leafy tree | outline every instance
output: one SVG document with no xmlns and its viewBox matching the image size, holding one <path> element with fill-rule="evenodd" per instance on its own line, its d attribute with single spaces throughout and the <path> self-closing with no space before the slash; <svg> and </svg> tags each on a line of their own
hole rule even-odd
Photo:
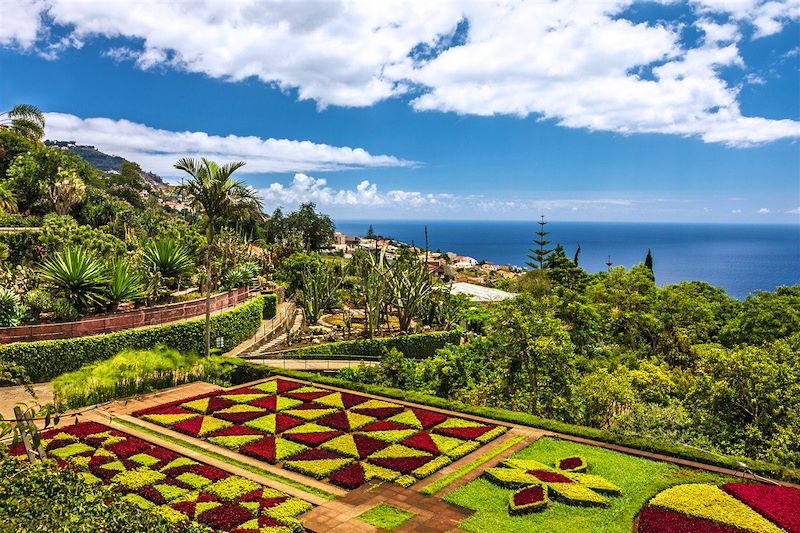
<svg viewBox="0 0 800 533">
<path fill-rule="evenodd" d="M 38 140 L 44 135 L 45 119 L 43 113 L 35 106 L 28 104 L 19 104 L 4 112 L 0 112 L 0 128 L 9 129 L 28 138 Z"/>
<path fill-rule="evenodd" d="M 40 269 L 40 276 L 46 288 L 56 295 L 65 298 L 68 302 L 79 310 L 84 312 L 95 305 L 102 305 L 106 303 L 105 293 L 108 285 L 108 279 L 105 266 L 93 254 L 82 248 L 67 248 L 62 251 L 46 258 L 42 263 Z"/>
<path fill-rule="evenodd" d="M 719 335 L 721 342 L 728 346 L 740 344 L 747 344 L 758 345 L 787 337 L 800 330 L 800 284 L 790 287 L 778 287 L 775 292 L 756 292 L 745 299 L 738 314 L 724 326 Z"/>
<path fill-rule="evenodd" d="M 95 253 L 99 256 L 112 258 L 117 257 L 125 253 L 126 247 L 124 242 L 102 229 L 93 228 L 87 225 L 80 225 L 70 216 L 63 217 L 53 214 L 45 217 L 42 224 L 43 230 L 39 237 L 39 243 L 47 254 L 61 250 L 67 247 L 79 247 Z"/>
<path fill-rule="evenodd" d="M 558 244 L 551 254 L 548 255 L 545 261 L 545 266 L 549 279 L 557 285 L 573 290 L 577 290 L 582 291 L 585 287 L 588 280 L 588 276 L 584 270 L 578 267 L 576 263 L 567 257 L 562 246 Z"/>
<path fill-rule="evenodd" d="M 275 279 L 285 285 L 287 293 L 290 296 L 302 290 L 302 273 L 309 267 L 314 268 L 313 265 L 321 261 L 319 255 L 302 253 L 295 253 L 286 258 L 282 261 L 275 274 Z"/>
<path fill-rule="evenodd" d="M 286 226 L 296 230 L 301 233 L 304 246 L 307 251 L 318 251 L 329 247 L 333 239 L 334 231 L 334 225 L 330 217 L 316 212 L 316 205 L 312 202 L 308 202 L 300 205 L 298 211 L 292 213 L 286 217 Z"/>
<path fill-rule="evenodd" d="M 546 239 L 549 234 L 550 233 L 544 230 L 547 223 L 542 215 L 538 223 L 540 227 L 539 231 L 536 232 L 537 237 L 533 242 L 536 246 L 536 248 L 532 248 L 528 257 L 531 259 L 526 264 L 532 268 L 542 270 L 544 267 L 544 262 L 547 257 L 552 251 L 552 250 L 545 247 L 551 242 Z"/>
<path fill-rule="evenodd" d="M 8 128 L 4 128 L 0 127 L 0 180 L 5 180 L 7 176 L 7 170 L 13 161 L 17 156 L 34 150 L 39 144 L 38 140 L 34 140 Z"/>
<path fill-rule="evenodd" d="M 607 429 L 611 427 L 614 420 L 630 412 L 635 403 L 635 396 L 627 370 L 621 367 L 612 373 L 605 368 L 584 375 L 573 391 L 574 400 L 581 406 L 582 417 L 581 423 L 600 428 Z"/>
<path fill-rule="evenodd" d="M 184 158 L 176 163 L 175 167 L 187 173 L 192 177 L 180 189 L 180 194 L 185 194 L 189 200 L 189 205 L 197 212 L 205 216 L 205 228 L 207 244 L 206 257 L 206 295 L 205 332 L 206 356 L 210 355 L 210 327 L 212 276 L 211 259 L 215 233 L 215 225 L 232 218 L 242 218 L 253 215 L 261 216 L 261 202 L 254 190 L 243 183 L 231 177 L 236 170 L 244 166 L 244 162 L 229 163 L 221 167 L 214 162 L 204 158 L 200 160 Z"/>
<path fill-rule="evenodd" d="M 52 204 L 53 211 L 57 214 L 61 216 L 68 214 L 72 207 L 85 199 L 86 193 L 86 186 L 82 180 L 78 177 L 75 169 L 67 169 L 59 168 L 57 172 L 56 179 L 49 189 L 49 198 Z"/>
<path fill-rule="evenodd" d="M 503 360 L 499 363 L 509 374 L 510 381 L 516 369 L 522 370 L 527 380 L 524 384 L 528 394 L 528 410 L 534 414 L 544 413 L 552 414 L 556 403 L 567 396 L 569 383 L 574 369 L 574 347 L 567 332 L 557 318 L 553 317 L 546 303 L 536 301 L 529 295 L 524 294 L 501 303 L 490 328 L 490 335 L 498 348 L 497 354 Z M 508 386 L 513 389 L 515 385 L 513 380 L 508 382 Z"/>
</svg>

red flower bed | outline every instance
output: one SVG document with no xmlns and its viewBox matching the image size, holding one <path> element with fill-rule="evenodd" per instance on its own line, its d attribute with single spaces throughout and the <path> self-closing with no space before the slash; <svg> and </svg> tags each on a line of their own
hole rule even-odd
<svg viewBox="0 0 800 533">
<path fill-rule="evenodd" d="M 670 511 L 648 506 L 645 506 L 639 514 L 638 526 L 637 533 L 742 533 L 737 529 L 731 528 L 699 519 L 686 516 L 673 511 Z"/>
<path fill-rule="evenodd" d="M 340 431 L 327 431 L 326 432 L 304 433 L 284 434 L 284 437 L 295 442 L 309 446 L 317 446 L 342 434 Z"/>
<path fill-rule="evenodd" d="M 259 435 L 263 437 L 263 433 L 245 426 L 237 425 L 222 429 L 218 430 L 208 435 L 209 437 L 232 436 Z"/>
<path fill-rule="evenodd" d="M 249 402 L 249 405 L 262 408 L 267 409 L 274 412 L 276 409 L 277 396 L 272 395 Z"/>
<path fill-rule="evenodd" d="M 446 415 L 425 410 L 412 408 L 411 410 L 420 422 L 423 428 L 428 429 L 443 422 L 448 418 Z"/>
<path fill-rule="evenodd" d="M 362 466 L 359 462 L 355 462 L 332 474 L 330 477 L 331 482 L 346 489 L 354 489 L 360 486 L 366 481 L 364 471 Z"/>
<path fill-rule="evenodd" d="M 294 382 L 281 379 L 277 379 L 277 390 L 278 394 L 283 394 L 295 389 L 299 388 L 304 385 Z"/>
<path fill-rule="evenodd" d="M 133 412 L 132 415 L 136 417 L 141 417 L 148 414 L 176 414 L 167 412 L 162 413 L 161 410 L 166 409 L 173 408 L 184 403 L 213 396 L 219 392 L 213 391 L 185 398 L 152 407 Z M 179 412 L 187 412 L 182 410 Z"/>
<path fill-rule="evenodd" d="M 240 424 L 265 416 L 266 413 L 262 411 L 254 411 L 250 412 L 244 412 L 222 413 L 215 413 L 214 417 L 236 424 Z"/>
<path fill-rule="evenodd" d="M 320 392 L 314 392 L 294 393 L 290 392 L 286 394 L 286 396 L 306 402 L 309 402 L 318 398 L 329 395 L 331 393 L 327 391 Z"/>
<path fill-rule="evenodd" d="M 583 459 L 579 457 L 569 457 L 571 458 L 561 459 L 558 464 L 558 468 L 562 470 L 572 470 L 578 468 L 584 467 L 585 463 Z"/>
<path fill-rule="evenodd" d="M 209 402 L 206 411 L 207 414 L 215 413 L 220 410 L 236 405 L 236 402 L 229 400 L 216 397 L 209 398 Z"/>
<path fill-rule="evenodd" d="M 269 436 L 261 440 L 246 445 L 240 448 L 239 452 L 249 456 L 275 464 L 276 458 L 275 437 Z"/>
<path fill-rule="evenodd" d="M 738 484 L 730 483 L 723 486 L 722 489 L 743 502 L 790 533 L 800 533 L 800 489 L 789 487 L 748 484 Z"/>
<path fill-rule="evenodd" d="M 384 448 L 388 445 L 382 441 L 360 434 L 353 434 L 353 439 L 357 449 L 360 459 L 363 459 L 375 452 Z"/>
<path fill-rule="evenodd" d="M 81 423 L 67 427 L 63 429 L 51 430 L 42 435 L 43 438 L 51 438 L 56 434 L 62 432 L 67 433 L 80 438 L 83 438 L 89 435 L 109 431 L 108 427 L 102 424 L 94 422 L 83 422 Z M 122 435 L 120 432 L 112 431 L 112 434 Z"/>
<path fill-rule="evenodd" d="M 513 494 L 510 502 L 509 509 L 512 514 L 518 514 L 527 513 L 544 510 L 548 507 L 549 501 L 546 488 L 539 485 L 534 485 L 522 489 Z"/>
<path fill-rule="evenodd" d="M 309 449 L 291 457 L 291 461 L 309 461 L 318 460 L 337 459 L 341 459 L 341 457 L 334 453 L 319 449 Z"/>
<path fill-rule="evenodd" d="M 391 421 L 380 420 L 367 425 L 363 427 L 360 431 L 368 432 L 375 431 L 405 430 L 411 429 L 409 426 L 395 422 Z"/>
<path fill-rule="evenodd" d="M 416 469 L 424 465 L 433 459 L 433 457 L 427 456 L 422 456 L 420 457 L 385 458 L 377 458 L 369 460 L 372 464 L 400 472 L 403 474 L 409 474 Z"/>
<path fill-rule="evenodd" d="M 358 395 L 344 392 L 340 393 L 343 405 L 347 409 L 348 409 L 366 402 L 368 398 Z"/>
<path fill-rule="evenodd" d="M 540 470 L 533 470 L 527 472 L 540 480 L 547 483 L 573 483 L 573 481 L 561 474 L 555 472 L 551 472 Z"/>
<path fill-rule="evenodd" d="M 316 421 L 316 423 L 322 425 L 344 432 L 350 432 L 350 425 L 345 411 L 338 411 L 334 413 L 326 416 Z"/>
<path fill-rule="evenodd" d="M 288 430 L 293 428 L 304 424 L 304 422 L 286 415 L 278 413 L 276 416 L 276 432 L 281 433 Z"/>
<path fill-rule="evenodd" d="M 438 455 L 440 452 L 438 448 L 427 432 L 420 432 L 402 441 L 401 444 L 420 450 Z"/>
<path fill-rule="evenodd" d="M 143 440 L 129 438 L 124 441 L 108 446 L 106 449 L 121 458 L 126 458 L 149 450 L 153 446 Z"/>
<path fill-rule="evenodd" d="M 485 426 L 480 426 L 482 427 L 450 428 L 433 429 L 436 432 L 445 435 L 461 439 L 472 440 L 476 439 L 493 428 Z"/>
<path fill-rule="evenodd" d="M 215 530 L 220 530 L 227 531 L 253 518 L 253 515 L 248 510 L 233 502 L 226 502 L 219 506 L 201 513 L 197 518 L 197 521 L 210 527 Z"/>
</svg>

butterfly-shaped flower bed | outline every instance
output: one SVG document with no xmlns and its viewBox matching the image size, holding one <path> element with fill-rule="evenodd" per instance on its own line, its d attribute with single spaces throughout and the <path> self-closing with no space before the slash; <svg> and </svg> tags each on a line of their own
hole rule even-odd
<svg viewBox="0 0 800 533">
<path fill-rule="evenodd" d="M 136 412 L 134 416 L 235 451 L 319 479 L 325 479 L 346 489 L 353 489 L 372 479 L 390 481 L 402 486 L 408 486 L 473 451 L 507 431 L 507 427 L 482 423 L 418 408 L 411 408 L 395 403 L 283 379 L 275 379 L 252 386 L 189 398 Z"/>
<path fill-rule="evenodd" d="M 558 461 L 555 468 L 536 461 L 520 459 L 507 459 L 502 462 L 502 467 L 485 469 L 484 475 L 489 481 L 507 488 L 517 489 L 509 498 L 508 511 L 512 514 L 521 514 L 545 510 L 552 505 L 553 500 L 571 505 L 590 506 L 608 506 L 608 496 L 620 496 L 622 491 L 618 486 L 598 476 L 585 473 L 588 467 L 586 461 L 580 457 L 570 457 Z"/>
<path fill-rule="evenodd" d="M 75 468 L 86 482 L 107 484 L 129 501 L 143 509 L 149 509 L 173 522 L 195 521 L 216 531 L 240 533 L 288 533 L 305 530 L 295 517 L 313 508 L 310 503 L 202 463 L 95 422 L 84 422 L 76 425 L 44 432 L 41 437 L 49 457 L 55 459 L 62 468 Z M 21 444 L 11 449 L 10 453 L 24 460 L 25 454 Z"/>
</svg>

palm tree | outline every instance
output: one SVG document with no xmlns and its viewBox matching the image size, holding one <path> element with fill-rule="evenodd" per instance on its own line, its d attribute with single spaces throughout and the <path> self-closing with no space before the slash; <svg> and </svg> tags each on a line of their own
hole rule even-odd
<svg viewBox="0 0 800 533">
<path fill-rule="evenodd" d="M 4 112 L 0 112 L 0 127 L 10 129 L 27 137 L 38 140 L 44 135 L 45 119 L 43 114 L 37 107 L 27 104 L 20 104 L 13 107 L 8 111 Z"/>
<path fill-rule="evenodd" d="M 200 159 L 182 158 L 176 163 L 175 168 L 187 172 L 191 177 L 187 182 L 179 187 L 178 192 L 187 198 L 191 207 L 197 212 L 205 215 L 205 229 L 207 241 L 206 258 L 206 275 L 205 338 L 206 356 L 210 355 L 210 312 L 212 281 L 211 257 L 216 225 L 230 218 L 262 217 L 261 202 L 256 193 L 252 188 L 230 176 L 245 164 L 244 162 L 229 163 L 221 167 L 214 162 L 204 158 Z"/>
<path fill-rule="evenodd" d="M 18 209 L 17 202 L 12 190 L 8 187 L 7 183 L 0 183 L 0 209 L 7 211 L 9 213 L 16 213 Z"/>
</svg>

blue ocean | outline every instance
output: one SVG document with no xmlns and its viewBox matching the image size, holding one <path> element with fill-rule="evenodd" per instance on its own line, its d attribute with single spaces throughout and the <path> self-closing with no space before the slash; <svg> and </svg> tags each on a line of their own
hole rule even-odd
<svg viewBox="0 0 800 533">
<path fill-rule="evenodd" d="M 723 288 L 733 297 L 742 299 L 755 290 L 773 290 L 778 286 L 800 284 L 800 225 L 770 225 L 566 222 L 551 221 L 546 227 L 553 245 L 561 242 L 570 258 L 580 244 L 579 264 L 590 273 L 605 270 L 609 257 L 614 266 L 622 265 L 629 267 L 644 261 L 648 249 L 652 250 L 656 282 L 661 286 L 685 280 L 699 280 Z M 424 248 L 424 227 L 428 227 L 429 245 L 432 250 L 451 251 L 497 264 L 524 266 L 538 225 L 533 222 L 475 221 L 377 221 L 372 224 L 377 234 Z M 350 235 L 364 236 L 369 226 L 369 221 L 335 220 L 337 231 Z"/>
</svg>

